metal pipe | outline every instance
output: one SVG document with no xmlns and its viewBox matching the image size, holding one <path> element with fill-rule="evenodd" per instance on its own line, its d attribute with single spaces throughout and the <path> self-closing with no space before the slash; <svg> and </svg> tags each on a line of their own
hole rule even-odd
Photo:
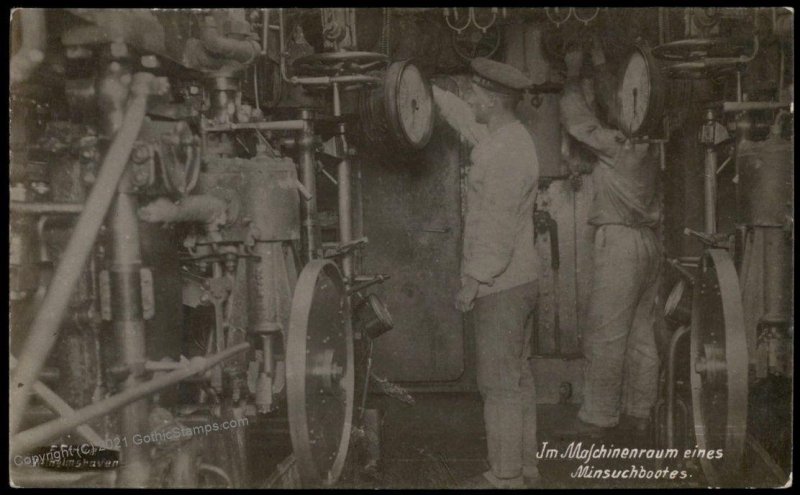
<svg viewBox="0 0 800 495">
<path fill-rule="evenodd" d="M 10 203 L 10 211 L 14 213 L 27 214 L 39 214 L 43 215 L 52 214 L 80 214 L 84 209 L 84 205 L 80 203 L 31 203 L 12 201 Z"/>
<path fill-rule="evenodd" d="M 681 262 L 675 259 L 667 259 L 668 263 L 674 268 L 689 282 L 694 283 L 695 276 L 685 268 Z"/>
<path fill-rule="evenodd" d="M 130 372 L 124 379 L 123 388 L 130 388 L 144 381 L 145 340 L 141 286 L 141 252 L 138 219 L 136 215 L 139 200 L 134 194 L 130 174 L 125 172 L 118 183 L 117 193 L 108 216 L 108 225 L 110 232 L 110 291 L 112 326 L 116 342 L 116 348 L 120 350 L 119 363 Z M 103 135 L 112 136 L 118 132 L 125 114 L 125 106 L 129 93 L 129 86 L 125 84 L 124 77 L 129 77 L 130 71 L 127 66 L 114 60 L 104 68 L 97 80 L 97 104 L 99 108 L 99 125 Z M 122 461 L 117 480 L 120 486 L 139 487 L 145 486 L 150 476 L 149 456 L 146 447 L 135 443 L 122 449 Z M 127 406 L 120 411 L 120 426 L 123 437 L 128 438 L 148 427 L 149 408 L 147 400 L 140 400 Z"/>
<path fill-rule="evenodd" d="M 176 369 L 180 368 L 184 365 L 180 362 L 168 361 L 147 361 L 145 364 L 146 371 L 151 372 L 155 372 L 172 371 Z"/>
<path fill-rule="evenodd" d="M 45 10 L 41 8 L 21 8 L 19 15 L 22 40 L 20 48 L 12 57 L 10 63 L 10 80 L 12 84 L 19 83 L 27 79 L 44 59 L 44 53 L 46 46 L 46 29 Z"/>
<path fill-rule="evenodd" d="M 315 155 L 314 148 L 315 144 L 313 124 L 309 110 L 303 110 L 304 127 L 298 137 L 297 141 L 299 148 L 299 158 L 301 173 L 301 180 L 305 189 L 311 193 L 311 197 L 302 203 L 304 215 L 303 223 L 306 235 L 307 256 L 309 260 L 319 257 L 319 228 L 317 217 L 316 178 Z"/>
<path fill-rule="evenodd" d="M 690 326 L 682 326 L 674 333 L 670 341 L 668 358 L 667 381 L 667 411 L 666 424 L 667 448 L 674 448 L 674 419 L 675 397 L 675 385 L 674 381 L 675 369 L 675 355 L 678 342 L 686 335 L 690 333 Z"/>
<path fill-rule="evenodd" d="M 339 83 L 335 81 L 332 85 L 332 92 L 333 112 L 333 116 L 337 117 L 341 116 L 341 104 Z"/>
<path fill-rule="evenodd" d="M 210 195 L 192 195 L 184 198 L 177 204 L 166 198 L 159 198 L 147 205 L 139 209 L 139 217 L 144 221 L 151 223 L 166 222 L 170 223 L 181 222 L 201 222 L 207 224 L 224 221 L 227 209 L 227 203 L 218 197 Z"/>
<path fill-rule="evenodd" d="M 97 108 L 97 124 L 103 134 L 107 137 L 112 137 L 121 126 L 126 110 L 126 105 L 130 90 L 129 78 L 131 77 L 131 71 L 130 64 L 123 60 L 114 60 L 101 68 L 95 80 L 95 104 Z"/>
<path fill-rule="evenodd" d="M 705 153 L 705 211 L 704 222 L 706 234 L 716 234 L 716 210 L 717 188 L 716 172 L 717 168 L 717 154 L 716 149 L 712 146 L 707 146 Z"/>
<path fill-rule="evenodd" d="M 743 100 L 742 74 L 742 70 L 736 70 L 736 93 L 737 103 L 741 103 Z"/>
<path fill-rule="evenodd" d="M 326 85 L 336 83 L 342 83 L 346 84 L 353 83 L 380 83 L 381 79 L 373 76 L 356 74 L 357 75 L 327 76 L 301 77 L 292 77 L 288 82 L 295 84 L 318 85 Z"/>
<path fill-rule="evenodd" d="M 704 214 L 704 222 L 705 234 L 711 235 L 716 234 L 716 211 L 717 189 L 717 152 L 714 142 L 707 142 L 705 148 L 705 154 L 704 163 L 705 167 L 704 178 L 704 199 L 705 203 Z M 706 117 L 709 125 L 716 125 L 713 111 L 709 110 Z"/>
<path fill-rule="evenodd" d="M 235 130 L 250 129 L 265 131 L 292 131 L 303 130 L 305 124 L 305 120 L 291 120 L 287 121 L 258 122 L 252 123 L 231 123 L 219 125 L 207 126 L 202 129 L 206 132 L 227 132 Z"/>
<path fill-rule="evenodd" d="M 127 191 L 120 191 L 110 213 L 111 249 L 110 288 L 112 308 L 113 329 L 120 354 L 120 363 L 130 371 L 122 385 L 124 390 L 135 388 L 145 380 L 146 350 L 141 288 L 141 247 L 137 214 L 138 198 Z M 145 444 L 138 445 L 134 442 L 123 449 L 118 482 L 119 486 L 138 487 L 145 486 L 150 475 L 148 448 Z M 120 429 L 125 439 L 148 429 L 149 407 L 148 399 L 144 398 L 128 405 L 120 411 Z M 122 179 L 122 188 L 128 189 L 127 176 Z"/>
<path fill-rule="evenodd" d="M 73 414 L 32 428 L 15 435 L 12 439 L 11 445 L 13 453 L 26 451 L 36 447 L 72 429 L 76 426 L 82 424 L 109 413 L 136 400 L 150 395 L 178 383 L 187 378 L 205 371 L 225 360 L 250 348 L 250 343 L 244 342 L 209 357 L 199 356 L 193 357 L 185 366 L 124 391 L 101 401 L 96 402 L 77 411 Z"/>
<path fill-rule="evenodd" d="M 39 380 L 33 384 L 33 391 L 55 412 L 60 416 L 67 416 L 75 413 L 74 409 L 59 396 Z M 74 428 L 80 435 L 91 444 L 103 448 L 106 444 L 101 436 L 92 428 L 88 425 L 81 425 Z M 16 366 L 17 360 L 13 355 L 9 355 L 10 360 L 9 363 L 12 368 Z"/>
<path fill-rule="evenodd" d="M 284 9 L 279 7 L 279 44 L 280 52 L 279 57 L 280 65 L 279 63 L 281 78 L 287 83 L 293 82 L 287 77 L 286 60 L 285 33 L 284 14 Z"/>
<path fill-rule="evenodd" d="M 768 101 L 764 102 L 745 101 L 741 102 L 723 102 L 722 107 L 723 113 L 761 110 L 771 110 L 785 108 L 789 108 L 791 104 L 790 102 L 770 102 Z"/>
<path fill-rule="evenodd" d="M 10 430 L 12 434 L 18 431 L 23 413 L 29 401 L 31 388 L 43 366 L 58 336 L 59 330 L 73 290 L 81 275 L 107 211 L 113 199 L 118 184 L 126 167 L 130 153 L 143 123 L 149 93 L 166 90 L 162 82 L 146 72 L 135 75 L 132 86 L 133 96 L 130 100 L 120 128 L 106 154 L 98 176 L 55 272 L 41 307 L 31 325 L 29 334 L 19 358 L 19 362 L 11 381 L 9 400 Z"/>
<path fill-rule="evenodd" d="M 339 239 L 340 247 L 353 242 L 352 208 L 352 193 L 351 166 L 349 156 L 349 151 L 345 137 L 345 131 L 344 124 L 339 124 L 339 135 L 337 138 L 342 158 L 337 167 L 337 178 L 338 186 L 337 190 L 338 202 Z M 352 283 L 354 275 L 354 258 L 351 250 L 342 257 L 342 267 L 344 276 L 348 284 Z"/>
<path fill-rule="evenodd" d="M 269 23 L 269 15 L 270 13 L 268 8 L 262 8 L 262 38 L 261 55 L 267 55 L 268 45 Z"/>
<path fill-rule="evenodd" d="M 212 17 L 208 16 L 206 19 L 200 33 L 200 39 L 205 50 L 219 57 L 231 59 L 244 64 L 248 64 L 254 60 L 257 55 L 261 52 L 261 47 L 257 41 L 253 40 L 239 40 L 227 37 L 220 33 Z"/>
</svg>

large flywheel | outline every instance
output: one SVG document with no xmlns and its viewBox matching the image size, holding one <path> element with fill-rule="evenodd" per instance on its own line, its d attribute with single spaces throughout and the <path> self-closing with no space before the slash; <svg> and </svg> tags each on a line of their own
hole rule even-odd
<svg viewBox="0 0 800 495">
<path fill-rule="evenodd" d="M 353 415 L 354 389 L 354 357 L 351 311 L 340 271 L 332 261 L 314 260 L 305 266 L 295 287 L 287 340 L 286 371 L 289 425 L 294 454 L 301 479 L 305 486 L 329 486 L 334 484 L 341 474 L 349 446 Z"/>
<path fill-rule="evenodd" d="M 718 486 L 734 482 L 741 469 L 746 433 L 748 399 L 748 373 L 749 361 L 742 307 L 741 293 L 737 274 L 729 253 L 722 249 L 708 249 L 701 260 L 700 277 L 695 285 L 692 314 L 691 349 L 691 383 L 695 434 L 697 445 L 700 449 L 721 451 L 722 457 L 718 459 L 701 458 L 701 464 L 709 483 Z"/>
</svg>

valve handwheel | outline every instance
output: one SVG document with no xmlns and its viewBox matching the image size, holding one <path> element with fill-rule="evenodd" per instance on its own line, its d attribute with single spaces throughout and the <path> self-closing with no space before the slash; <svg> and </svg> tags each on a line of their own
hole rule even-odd
<svg viewBox="0 0 800 495">
<path fill-rule="evenodd" d="M 701 259 L 700 276 L 694 288 L 691 330 L 691 381 L 694 427 L 697 446 L 703 450 L 722 450 L 722 458 L 711 460 L 701 457 L 700 462 L 709 483 L 716 486 L 735 483 L 741 469 L 746 432 L 748 401 L 748 375 L 749 361 L 738 276 L 728 251 L 721 249 L 708 249 Z"/>
<path fill-rule="evenodd" d="M 383 68 L 388 62 L 388 57 L 383 54 L 371 52 L 353 52 L 341 51 L 339 52 L 331 52 L 317 53 L 301 57 L 293 62 L 295 73 L 301 76 L 333 76 L 361 74 Z"/>
<path fill-rule="evenodd" d="M 750 61 L 757 51 L 757 40 L 745 40 L 733 38 L 691 38 L 666 43 L 656 47 L 651 51 L 654 57 L 665 62 L 665 70 L 671 77 L 682 78 L 708 78 L 715 77 L 727 71 L 735 70 L 740 66 Z M 745 54 L 747 50 L 752 51 L 752 55 Z"/>
<path fill-rule="evenodd" d="M 342 276 L 337 266 L 329 260 L 313 260 L 306 265 L 300 275 L 294 291 L 286 348 L 286 369 L 288 412 L 291 439 L 300 477 L 305 487 L 331 486 L 339 479 L 347 456 L 352 428 L 354 400 L 354 353 L 351 311 Z"/>
<path fill-rule="evenodd" d="M 456 53 L 463 59 L 469 61 L 478 57 L 490 57 L 495 54 L 500 46 L 502 36 L 499 29 L 496 25 L 491 25 L 485 32 L 477 28 L 471 28 L 458 32 L 453 32 L 452 37 L 452 46 Z"/>
<path fill-rule="evenodd" d="M 692 38 L 674 41 L 657 46 L 652 51 L 653 56 L 662 60 L 681 62 L 710 57 L 733 56 L 738 56 L 743 49 L 751 45 L 751 40 L 746 41 L 728 38 Z"/>
</svg>

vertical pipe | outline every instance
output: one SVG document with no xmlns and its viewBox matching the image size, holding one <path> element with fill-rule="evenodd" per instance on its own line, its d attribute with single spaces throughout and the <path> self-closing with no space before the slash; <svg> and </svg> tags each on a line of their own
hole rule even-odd
<svg viewBox="0 0 800 495">
<path fill-rule="evenodd" d="M 705 198 L 704 221 L 705 233 L 711 235 L 716 234 L 716 211 L 717 189 L 717 180 L 716 176 L 717 166 L 717 152 L 715 146 L 715 137 L 711 136 L 710 141 L 705 143 L 705 169 L 704 180 Z M 706 117 L 707 120 L 706 125 L 713 126 L 715 125 L 713 112 L 709 110 Z"/>
<path fill-rule="evenodd" d="M 338 137 L 337 150 L 342 158 L 337 167 L 338 197 L 339 237 L 340 246 L 353 241 L 352 210 L 351 169 L 348 147 L 345 136 L 346 131 L 344 122 L 337 125 Z M 345 255 L 342 260 L 343 273 L 347 283 L 352 283 L 354 274 L 354 257 L 351 251 Z M 333 114 L 338 118 L 341 114 L 340 89 L 337 82 L 332 84 L 333 102 Z"/>
<path fill-rule="evenodd" d="M 112 306 L 113 328 L 121 362 L 129 373 L 122 385 L 122 389 L 133 389 L 145 381 L 146 346 L 142 304 L 140 271 L 142 263 L 138 219 L 137 215 L 138 199 L 127 187 L 127 180 L 123 177 L 122 188 L 118 194 L 110 215 L 111 251 L 110 286 Z M 129 441 L 123 450 L 118 480 L 118 485 L 124 487 L 145 487 L 149 477 L 148 450 L 146 445 L 138 445 L 130 440 L 135 435 L 148 431 L 149 404 L 147 398 L 142 398 L 122 408 L 120 412 L 121 434 Z"/>
<path fill-rule="evenodd" d="M 292 81 L 287 77 L 286 58 L 285 28 L 284 11 L 283 7 L 278 9 L 279 17 L 279 48 L 280 52 L 279 57 L 279 67 L 281 76 L 284 82 L 290 83 Z"/>
<path fill-rule="evenodd" d="M 266 8 L 262 9 L 262 41 L 261 54 L 265 56 L 267 55 L 268 46 L 269 26 L 269 19 L 270 9 Z"/>
<path fill-rule="evenodd" d="M 742 74 L 742 70 L 736 70 L 736 94 L 737 102 L 742 102 L 743 100 Z"/>
<path fill-rule="evenodd" d="M 303 224 L 306 236 L 307 259 L 311 260 L 319 257 L 318 249 L 319 245 L 319 226 L 317 220 L 317 205 L 316 174 L 314 144 L 314 134 L 313 123 L 311 119 L 311 112 L 307 110 L 301 110 L 301 118 L 305 123 L 298 140 L 299 159 L 303 186 L 311 193 L 311 197 L 303 201 Z"/>
<path fill-rule="evenodd" d="M 123 389 L 134 388 L 145 380 L 146 347 L 141 288 L 141 275 L 142 261 L 138 214 L 138 199 L 132 186 L 129 173 L 124 173 L 120 180 L 108 219 L 110 234 L 110 267 L 109 272 L 112 325 L 120 364 L 129 372 L 122 385 Z M 129 92 L 129 67 L 119 61 L 111 61 L 100 73 L 97 79 L 97 103 L 99 111 L 99 127 L 105 135 L 112 136 L 119 131 L 124 115 L 124 108 Z M 122 450 L 121 464 L 117 484 L 123 487 L 146 487 L 149 476 L 147 447 L 130 441 Z M 120 409 L 120 425 L 122 437 L 127 439 L 148 430 L 148 399 L 143 398 Z"/>
<path fill-rule="evenodd" d="M 717 153 L 712 144 L 706 147 L 705 156 L 705 215 L 704 219 L 705 225 L 705 232 L 708 234 L 716 234 L 716 208 L 717 186 L 716 176 L 717 160 Z"/>
<path fill-rule="evenodd" d="M 337 167 L 338 197 L 339 237 L 340 246 L 353 241 L 352 208 L 351 171 L 349 152 L 345 138 L 345 129 L 344 124 L 339 124 L 339 134 L 338 138 L 340 145 L 340 150 L 342 158 Z M 343 273 L 347 283 L 352 283 L 354 274 L 353 255 L 352 251 L 344 255 L 342 259 L 342 263 Z"/>
<path fill-rule="evenodd" d="M 341 100 L 340 96 L 339 85 L 337 82 L 333 82 L 332 85 L 333 116 L 337 117 L 341 116 Z"/>
<path fill-rule="evenodd" d="M 31 325 L 29 335 L 19 357 L 19 363 L 12 378 L 9 399 L 10 430 L 12 434 L 18 430 L 25 409 L 30 398 L 31 388 L 57 339 L 59 331 L 72 291 L 81 275 L 109 206 L 113 198 L 116 187 L 125 169 L 129 155 L 144 119 L 150 80 L 154 77 L 150 74 L 141 74 L 138 83 L 134 80 L 134 96 L 129 100 L 123 121 L 105 157 L 96 181 L 51 281 L 41 307 Z"/>
</svg>

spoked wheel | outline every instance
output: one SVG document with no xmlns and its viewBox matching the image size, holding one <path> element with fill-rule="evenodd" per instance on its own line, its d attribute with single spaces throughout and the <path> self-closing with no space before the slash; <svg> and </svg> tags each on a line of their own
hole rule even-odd
<svg viewBox="0 0 800 495">
<path fill-rule="evenodd" d="M 291 440 L 300 476 L 304 486 L 330 486 L 337 482 L 342 472 L 349 447 L 353 417 L 354 395 L 354 357 L 351 311 L 340 271 L 334 263 L 326 260 L 317 260 L 309 262 L 301 273 L 295 289 L 289 326 L 286 363 L 288 411 Z"/>
<path fill-rule="evenodd" d="M 740 474 L 746 434 L 748 399 L 748 374 L 749 360 L 742 309 L 741 294 L 738 277 L 729 253 L 722 249 L 708 249 L 701 259 L 700 275 L 694 289 L 692 316 L 691 343 L 691 381 L 695 436 L 698 448 L 706 450 L 719 450 L 721 457 L 713 460 L 703 456 L 699 460 L 709 483 L 716 486 L 735 483 Z"/>
</svg>

